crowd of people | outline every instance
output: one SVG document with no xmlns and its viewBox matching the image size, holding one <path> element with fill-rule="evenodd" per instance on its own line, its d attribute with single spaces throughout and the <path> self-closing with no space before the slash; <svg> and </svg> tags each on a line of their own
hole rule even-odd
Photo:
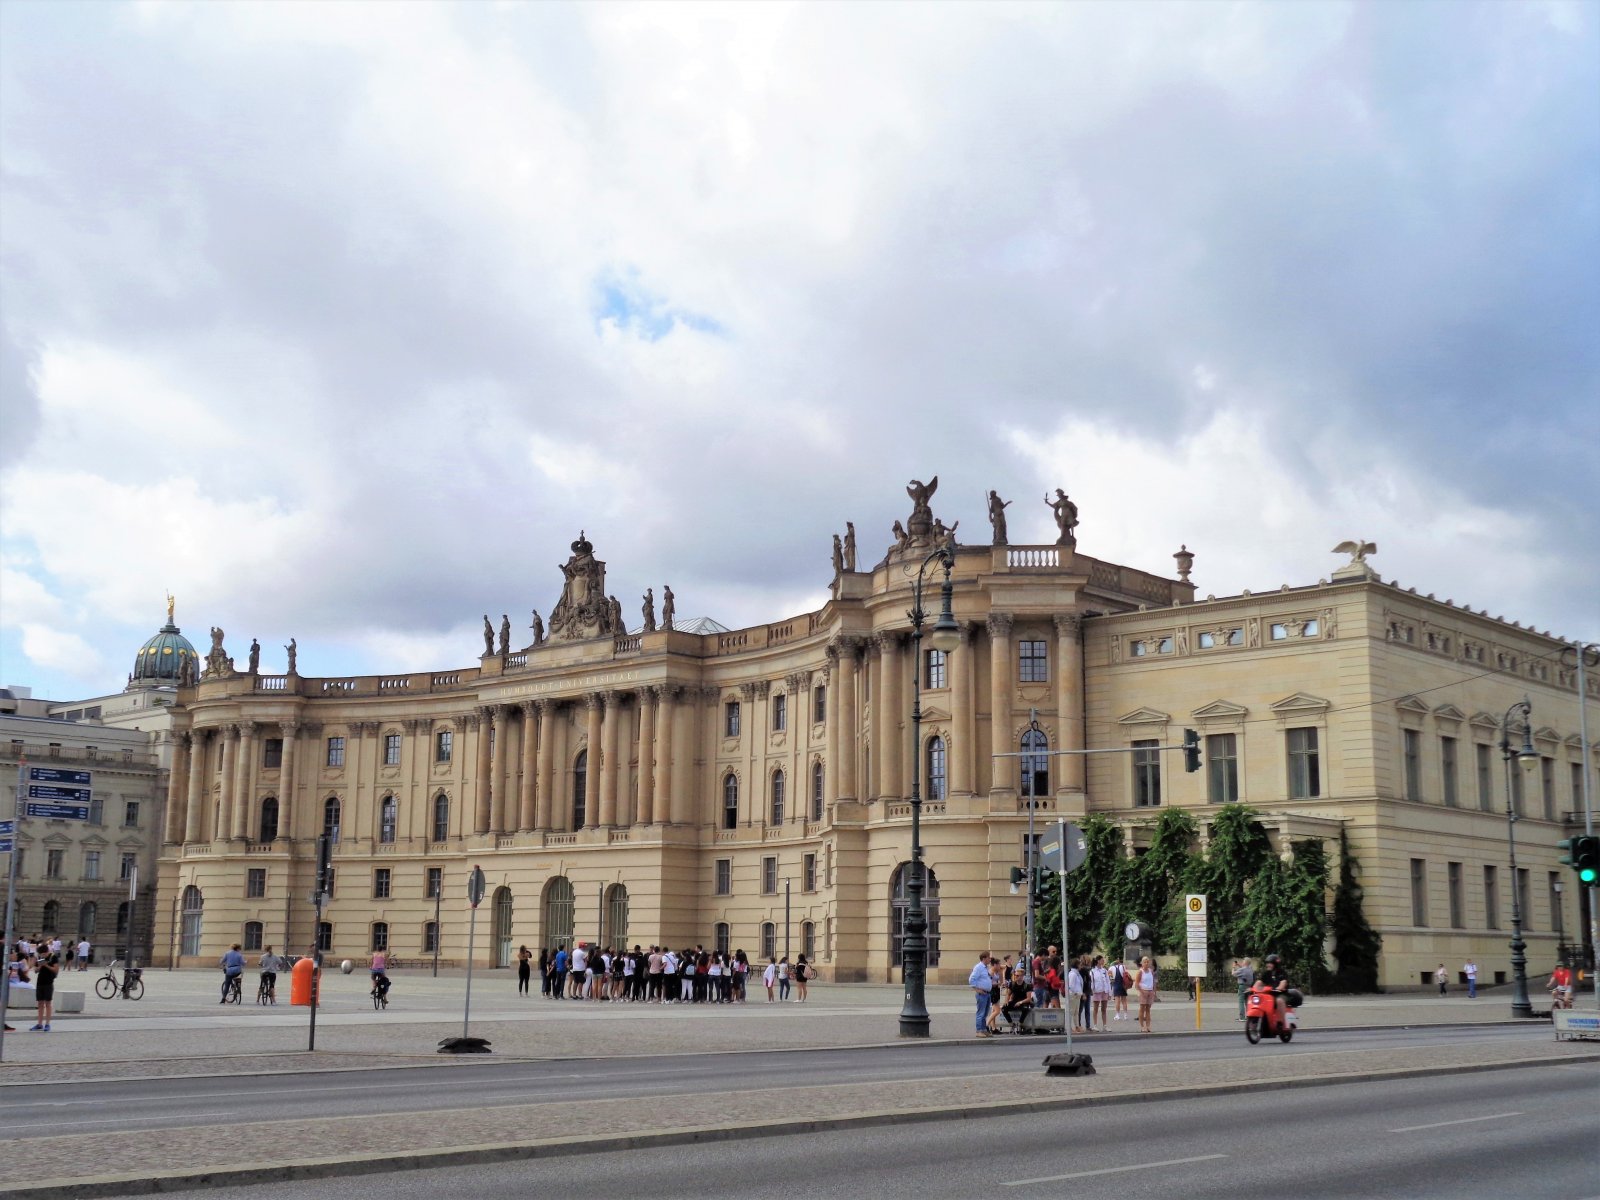
<svg viewBox="0 0 1600 1200">
<path fill-rule="evenodd" d="M 1137 1021 L 1140 1032 L 1151 1032 L 1151 1011 L 1156 992 L 1156 969 L 1148 956 L 1137 963 L 1109 962 L 1104 955 L 1083 954 L 1069 961 L 1053 945 L 1024 963 L 1008 954 L 1001 960 L 984 950 L 970 973 L 968 983 L 977 997 L 976 1036 L 989 1037 L 1000 1031 L 999 1022 L 1003 1019 L 1013 1028 L 1021 1029 L 1023 1016 L 1030 1009 L 1066 1009 L 1074 1034 L 1109 1031 L 1111 1021 L 1130 1020 L 1129 998 L 1138 997 Z"/>
<path fill-rule="evenodd" d="M 748 977 L 755 969 L 742 949 L 727 953 L 698 946 L 677 951 L 659 946 L 616 950 L 580 942 L 572 948 L 541 949 L 536 956 L 525 944 L 517 953 L 519 993 L 529 995 L 535 968 L 541 980 L 541 994 L 548 999 L 622 1003 L 745 1003 L 748 997 Z M 808 997 L 808 986 L 817 974 L 803 952 L 791 963 L 787 955 L 770 957 L 759 973 L 767 1002 L 804 1002 Z"/>
<path fill-rule="evenodd" d="M 54 987 L 57 976 L 66 969 L 62 959 L 62 942 L 58 936 L 48 941 L 35 934 L 33 939 L 19 938 L 12 945 L 7 956 L 7 970 L 10 986 L 22 985 L 33 989 L 36 1006 L 36 1021 L 29 1031 L 50 1032 L 54 1006 Z M 86 969 L 90 944 L 86 941 L 81 942 L 81 963 L 79 969 Z M 4 1031 L 13 1032 L 14 1028 L 6 1022 Z"/>
</svg>

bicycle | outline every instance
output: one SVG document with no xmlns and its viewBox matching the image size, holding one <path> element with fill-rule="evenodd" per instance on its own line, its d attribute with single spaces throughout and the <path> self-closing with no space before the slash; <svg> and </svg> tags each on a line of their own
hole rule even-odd
<svg viewBox="0 0 1600 1200">
<path fill-rule="evenodd" d="M 386 975 L 379 975 L 374 977 L 373 984 L 370 994 L 372 998 L 375 1011 L 385 1009 L 388 1004 L 388 992 L 392 986 Z"/>
<path fill-rule="evenodd" d="M 138 1000 L 143 996 L 142 968 L 124 968 L 123 980 L 119 983 L 115 975 L 116 968 L 121 964 L 121 960 L 113 960 L 107 969 L 107 973 L 95 982 L 95 992 L 99 998 L 107 1000 L 114 998 L 120 991 L 125 999 Z"/>
<path fill-rule="evenodd" d="M 221 1003 L 242 1004 L 242 993 L 241 974 L 225 976 L 224 990 Z"/>
<path fill-rule="evenodd" d="M 275 1005 L 275 978 L 263 972 L 259 982 L 255 1002 L 259 1005 Z"/>
</svg>

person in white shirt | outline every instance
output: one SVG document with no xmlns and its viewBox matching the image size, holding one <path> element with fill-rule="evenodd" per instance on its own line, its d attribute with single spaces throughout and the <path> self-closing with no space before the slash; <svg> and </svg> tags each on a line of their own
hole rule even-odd
<svg viewBox="0 0 1600 1200">
<path fill-rule="evenodd" d="M 767 994 L 767 1002 L 774 1002 L 775 998 L 774 991 L 777 981 L 777 966 L 775 958 L 769 958 L 769 962 L 763 973 L 763 981 Z"/>
<path fill-rule="evenodd" d="M 570 975 L 572 982 L 570 993 L 573 998 L 583 998 L 586 994 L 585 988 L 587 977 L 588 951 L 583 945 L 579 945 L 573 951 Z"/>
<path fill-rule="evenodd" d="M 674 994 L 679 963 L 676 953 L 669 949 L 662 954 L 662 976 L 660 1000 L 662 1004 L 675 1003 L 675 998 Z"/>
<path fill-rule="evenodd" d="M 1111 980 L 1103 954 L 1095 957 L 1090 973 L 1092 1006 L 1091 1015 L 1091 1027 L 1097 1022 L 1101 1031 L 1108 1031 L 1108 1011 L 1111 994 Z"/>
<path fill-rule="evenodd" d="M 1468 959 L 1462 969 L 1467 983 L 1469 999 L 1476 997 L 1476 990 L 1477 968 L 1474 960 Z"/>
<path fill-rule="evenodd" d="M 1082 972 L 1074 965 L 1069 964 L 1065 969 L 1065 973 L 1068 993 L 1067 1006 L 1072 1016 L 1074 1033 L 1082 1033 L 1086 1032 L 1081 1023 L 1083 1006 L 1084 985 Z"/>
<path fill-rule="evenodd" d="M 986 950 L 980 953 L 977 961 L 969 974 L 968 986 L 974 991 L 976 1008 L 976 1036 L 980 1038 L 991 1037 L 991 1032 L 986 1024 L 991 1003 L 991 991 L 994 984 L 994 976 L 991 969 L 991 954 Z"/>
<path fill-rule="evenodd" d="M 91 950 L 90 942 L 85 938 L 80 940 L 76 947 L 77 969 L 81 971 L 87 971 Z"/>
</svg>

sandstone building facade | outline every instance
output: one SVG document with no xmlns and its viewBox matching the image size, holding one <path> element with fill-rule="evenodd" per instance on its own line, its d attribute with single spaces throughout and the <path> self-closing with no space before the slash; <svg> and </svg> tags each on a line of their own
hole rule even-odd
<svg viewBox="0 0 1600 1200">
<path fill-rule="evenodd" d="M 1348 834 L 1367 888 L 1368 917 L 1385 937 L 1381 979 L 1395 985 L 1474 956 L 1488 981 L 1507 966 L 1511 889 L 1522 899 L 1532 971 L 1548 971 L 1560 942 L 1581 939 L 1580 899 L 1556 862 L 1564 818 L 1582 806 L 1577 694 L 1559 640 L 1385 583 L 1361 560 L 1309 586 L 1196 600 L 1187 550 L 1169 579 L 1079 553 L 1073 509 L 1055 546 L 1007 546 L 1001 509 L 993 545 L 953 547 L 953 604 L 961 645 L 915 659 L 907 617 L 915 574 L 946 533 L 927 508 L 928 487 L 881 562 L 856 570 L 853 530 L 836 555 L 830 597 L 820 610 L 737 631 L 654 618 L 653 594 L 641 630 L 627 631 L 590 542 L 575 541 L 549 631 L 519 650 L 485 618 L 485 652 L 475 667 L 349 679 L 237 671 L 216 634 L 204 674 L 179 686 L 156 915 L 156 956 L 171 944 L 183 963 L 211 963 L 234 940 L 359 959 L 381 945 L 400 960 L 465 961 L 467 872 L 479 864 L 490 880 L 475 958 L 505 966 L 517 949 L 591 940 L 808 954 L 826 979 L 897 979 L 913 772 L 920 782 L 936 981 L 963 981 L 977 950 L 1019 946 L 1024 902 L 1007 888 L 1009 868 L 1021 862 L 1028 823 L 1099 811 L 1126 825 L 1135 851 L 1164 804 L 1205 811 L 1229 799 L 1257 808 L 1278 839 Z M 1519 799 L 1518 878 L 1509 877 L 1499 723 L 1507 706 L 1528 695 L 1542 767 Z M 320 930 L 311 903 L 318 834 L 334 834 L 335 887 Z M 1186 775 L 1174 746 L 1187 726 L 1203 734 L 1205 769 Z M 921 742 L 914 745 L 910 717 L 914 670 L 922 686 Z M 1600 684 L 1590 675 L 1590 728 L 1600 728 Z M 924 601 L 932 621 L 939 591 L 935 565 Z M 1128 751 L 1084 756 L 1040 753 L 1088 748 Z"/>
</svg>

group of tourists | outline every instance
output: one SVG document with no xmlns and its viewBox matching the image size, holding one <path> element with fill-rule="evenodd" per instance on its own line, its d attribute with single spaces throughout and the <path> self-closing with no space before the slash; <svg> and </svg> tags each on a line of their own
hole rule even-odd
<svg viewBox="0 0 1600 1200">
<path fill-rule="evenodd" d="M 36 935 L 33 939 L 19 938 L 8 948 L 7 959 L 8 988 L 33 988 L 36 1005 L 36 1022 L 29 1031 L 50 1032 L 53 1013 L 55 980 L 63 969 L 62 944 L 58 937 L 47 941 Z M 83 941 L 83 961 L 87 963 L 88 943 Z M 11 1025 L 5 1024 L 5 1032 L 15 1031 Z"/>
<path fill-rule="evenodd" d="M 977 997 L 976 1036 L 983 1038 L 999 1033 L 1002 1018 L 1013 1028 L 1021 1030 L 1026 1012 L 1031 1009 L 1067 1009 L 1073 1033 L 1108 1032 L 1112 1021 L 1130 1020 L 1129 999 L 1136 996 L 1138 1029 L 1143 1033 L 1152 1032 L 1151 1011 L 1156 998 L 1156 970 L 1150 957 L 1143 958 L 1137 963 L 1107 960 L 1106 956 L 1085 954 L 1067 961 L 1053 945 L 1024 963 L 1008 953 L 1002 960 L 984 950 L 970 973 L 968 983 Z"/>
<path fill-rule="evenodd" d="M 536 967 L 541 981 L 541 994 L 549 999 L 623 1003 L 745 1003 L 748 993 L 748 978 L 753 966 L 742 949 L 727 953 L 698 946 L 677 951 L 664 947 L 635 945 L 631 951 L 581 942 L 572 948 L 541 949 L 536 955 L 524 944 L 517 953 L 519 994 L 531 994 L 531 978 Z M 760 974 L 768 1002 L 806 1001 L 809 984 L 817 974 L 803 952 L 791 963 L 787 955 L 770 957 Z"/>
</svg>

